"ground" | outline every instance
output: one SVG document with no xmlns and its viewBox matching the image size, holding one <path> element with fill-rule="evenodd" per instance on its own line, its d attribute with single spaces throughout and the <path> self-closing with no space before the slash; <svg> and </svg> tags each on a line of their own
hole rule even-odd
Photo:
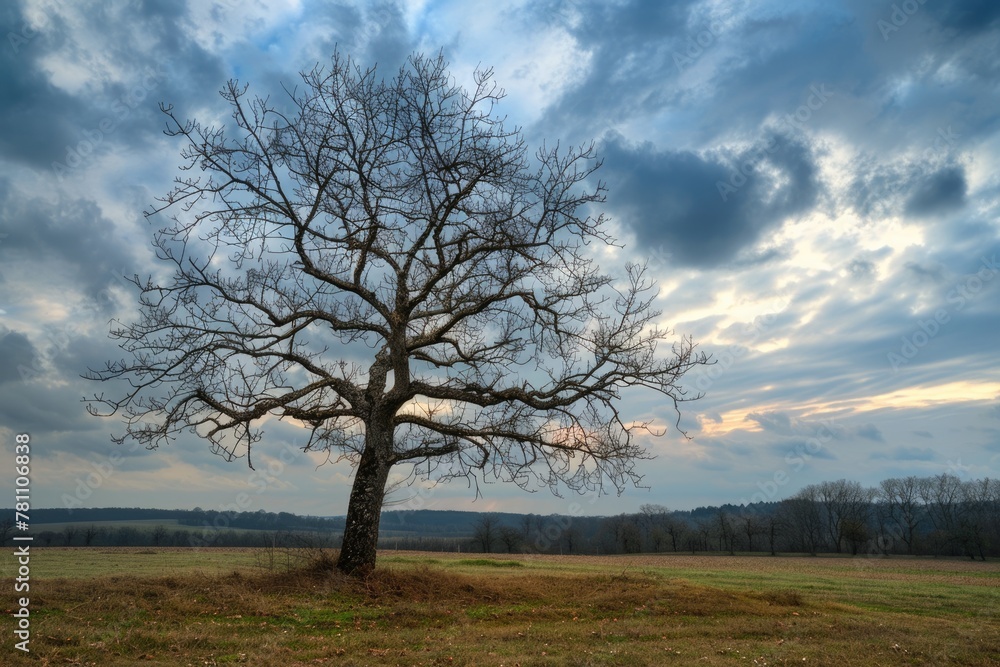
<svg viewBox="0 0 1000 667">
<path fill-rule="evenodd" d="M 425 665 L 585 666 L 610 665 L 1000 665 L 1000 564 L 942 559 L 653 555 L 602 557 L 511 556 L 382 552 L 376 573 L 366 580 L 347 579 L 321 567 L 301 571 L 299 554 L 238 550 L 50 548 L 31 552 L 31 654 L 15 651 L 11 635 L 0 649 L 1 664 L 82 665 Z M 13 578 L 15 565 L 4 558 L 4 575 Z"/>
</svg>

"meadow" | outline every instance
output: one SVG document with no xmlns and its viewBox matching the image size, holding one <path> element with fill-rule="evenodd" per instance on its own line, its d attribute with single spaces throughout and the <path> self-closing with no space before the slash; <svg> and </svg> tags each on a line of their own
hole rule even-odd
<svg viewBox="0 0 1000 667">
<path fill-rule="evenodd" d="M 602 665 L 1000 665 L 1000 563 L 941 559 L 652 555 L 599 557 L 444 554 L 383 551 L 375 574 L 363 581 L 340 577 L 321 561 L 304 567 L 303 555 L 232 549 L 49 548 L 33 550 L 31 564 L 31 654 L 21 655 L 9 633 L 0 652 L 1 664 L 80 665 L 341 665 L 476 665 L 588 667 Z M 5 557 L 2 572 L 10 581 L 15 566 Z"/>
</svg>

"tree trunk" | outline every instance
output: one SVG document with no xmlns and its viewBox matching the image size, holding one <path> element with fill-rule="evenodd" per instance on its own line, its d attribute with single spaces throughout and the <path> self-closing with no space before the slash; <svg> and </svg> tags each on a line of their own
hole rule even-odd
<svg viewBox="0 0 1000 667">
<path fill-rule="evenodd" d="M 387 460 L 391 447 L 392 434 L 390 428 L 381 433 L 373 433 L 369 426 L 364 450 L 356 472 L 348 506 L 343 541 L 337 565 L 338 570 L 351 576 L 364 576 L 371 573 L 375 566 L 381 512 L 390 465 Z M 386 437 L 390 445 L 388 449 L 384 447 Z"/>
</svg>

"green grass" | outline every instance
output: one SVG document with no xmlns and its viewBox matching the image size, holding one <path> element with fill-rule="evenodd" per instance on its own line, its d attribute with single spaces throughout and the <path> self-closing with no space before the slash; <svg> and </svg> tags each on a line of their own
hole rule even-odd
<svg viewBox="0 0 1000 667">
<path fill-rule="evenodd" d="M 32 551 L 32 654 L 25 657 L 3 648 L 2 664 L 145 665 L 471 665 L 570 666 L 641 665 L 1000 665 L 1000 564 L 939 560 L 864 560 L 813 558 L 651 556 L 625 557 L 492 557 L 388 552 L 371 578 L 356 581 L 320 569 L 265 573 L 254 567 L 254 554 L 245 550 L 134 550 L 40 549 Z"/>
<path fill-rule="evenodd" d="M 477 559 L 461 559 L 455 562 L 456 565 L 461 566 L 484 567 L 499 568 L 519 568 L 524 566 L 523 562 L 507 560 L 496 560 L 483 558 Z"/>
<path fill-rule="evenodd" d="M 205 549 L 158 547 L 131 548 L 127 547 L 32 547 L 31 576 L 37 579 L 60 577 L 74 579 L 99 577 L 116 573 L 125 573 L 135 576 L 157 576 L 192 573 L 215 574 L 231 572 L 235 569 L 249 570 L 254 567 L 258 559 L 254 549 Z M 17 566 L 14 558 L 0 558 L 0 574 L 6 579 L 14 578 Z"/>
</svg>

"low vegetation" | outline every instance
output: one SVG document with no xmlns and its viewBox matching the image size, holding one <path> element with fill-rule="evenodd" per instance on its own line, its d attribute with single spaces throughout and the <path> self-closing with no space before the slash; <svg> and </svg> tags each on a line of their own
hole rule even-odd
<svg viewBox="0 0 1000 667">
<path fill-rule="evenodd" d="M 374 575 L 362 580 L 339 576 L 328 557 L 308 567 L 262 569 L 260 554 L 245 550 L 45 549 L 34 558 L 31 588 L 32 654 L 13 659 L 43 665 L 368 665 L 630 665 L 997 665 L 1000 652 L 1000 564 L 952 560 L 702 556 L 510 557 L 495 560 L 483 557 L 405 552 L 384 554 Z M 17 651 L 8 645 L 3 662 Z"/>
</svg>

